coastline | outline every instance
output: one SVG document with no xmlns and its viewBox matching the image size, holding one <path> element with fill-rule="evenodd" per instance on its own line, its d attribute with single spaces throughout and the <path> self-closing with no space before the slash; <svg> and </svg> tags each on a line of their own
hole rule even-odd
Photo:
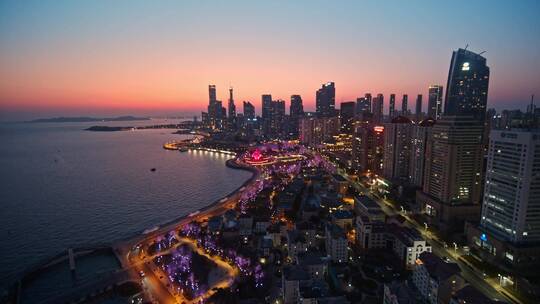
<svg viewBox="0 0 540 304">
<path fill-rule="evenodd" d="M 240 165 L 234 162 L 236 158 L 231 158 L 226 161 L 225 164 L 228 168 L 239 170 L 245 170 L 252 173 L 251 177 L 248 179 L 234 190 L 219 199 L 218 199 L 206 206 L 199 209 L 194 212 L 198 212 L 196 216 L 191 216 L 192 212 L 181 216 L 165 223 L 159 226 L 157 230 L 144 234 L 143 231 L 136 235 L 114 242 L 111 247 L 123 269 L 126 265 L 125 260 L 124 261 L 125 255 L 133 245 L 142 241 L 142 240 L 152 238 L 178 228 L 178 226 L 185 224 L 184 221 L 191 220 L 203 215 L 207 212 L 215 208 L 225 207 L 229 200 L 223 201 L 225 199 L 229 199 L 233 196 L 238 195 L 240 190 L 256 180 L 260 176 L 260 172 L 257 168 L 250 166 Z"/>
<path fill-rule="evenodd" d="M 101 250 L 110 250 L 120 266 L 116 272 L 123 272 L 129 269 L 128 265 L 125 261 L 126 254 L 133 245 L 145 239 L 155 237 L 160 234 L 166 233 L 173 229 L 177 229 L 184 221 L 193 220 L 211 210 L 224 207 L 232 196 L 239 195 L 241 189 L 242 189 L 260 177 L 260 171 L 256 168 L 252 166 L 242 165 L 236 163 L 236 157 L 226 160 L 225 164 L 228 168 L 248 171 L 252 173 L 251 177 L 246 180 L 239 186 L 229 193 L 201 208 L 188 214 L 183 215 L 159 225 L 155 231 L 143 234 L 144 230 L 127 237 L 116 240 L 110 243 L 84 244 L 82 246 L 72 247 L 78 256 L 89 255 Z M 14 297 L 19 299 L 23 283 L 28 280 L 30 280 L 44 271 L 66 260 L 67 258 L 67 248 L 58 253 L 34 264 L 25 269 L 6 286 L 8 291 L 8 299 Z M 197 216 L 192 216 L 193 212 L 197 212 Z"/>
</svg>

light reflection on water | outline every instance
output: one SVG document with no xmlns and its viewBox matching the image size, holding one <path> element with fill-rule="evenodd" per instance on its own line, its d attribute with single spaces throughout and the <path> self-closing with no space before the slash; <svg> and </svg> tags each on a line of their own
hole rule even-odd
<svg viewBox="0 0 540 304">
<path fill-rule="evenodd" d="M 2 226 L 0 230 L 0 282 L 7 282 L 17 273 L 29 266 L 70 247 L 84 244 L 105 243 L 130 236 L 148 228 L 194 211 L 229 193 L 249 178 L 251 173 L 227 168 L 224 163 L 230 156 L 219 153 L 204 151 L 178 152 L 163 150 L 162 143 L 175 139 L 181 139 L 183 135 L 173 135 L 171 130 L 150 130 L 115 132 L 90 132 L 81 130 L 97 123 L 57 123 L 53 124 L 0 124 L 0 209 L 0 222 Z M 148 125 L 150 122 L 110 122 L 105 125 Z"/>
</svg>

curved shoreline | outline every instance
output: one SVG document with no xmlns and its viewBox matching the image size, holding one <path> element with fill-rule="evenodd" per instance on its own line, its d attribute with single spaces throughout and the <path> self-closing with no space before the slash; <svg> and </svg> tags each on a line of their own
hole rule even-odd
<svg viewBox="0 0 540 304">
<path fill-rule="evenodd" d="M 191 212 L 171 220 L 159 225 L 158 229 L 149 233 L 143 234 L 144 231 L 140 231 L 133 235 L 116 240 L 107 245 L 101 243 L 92 245 L 92 244 L 74 247 L 73 249 L 77 251 L 82 250 L 86 251 L 83 255 L 91 254 L 97 250 L 110 249 L 120 265 L 119 271 L 124 270 L 127 266 L 124 262 L 124 250 L 128 245 L 128 248 L 144 239 L 150 238 L 168 232 L 172 229 L 176 229 L 181 222 L 191 218 Z M 30 266 L 21 273 L 8 287 L 8 300 L 11 296 L 20 297 L 19 293 L 22 288 L 23 282 L 36 276 L 41 272 L 67 259 L 66 249 L 55 255 L 49 257 Z M 238 194 L 240 190 L 256 180 L 260 175 L 260 171 L 256 168 L 252 166 L 237 164 L 236 157 L 226 160 L 225 166 L 229 168 L 248 171 L 252 173 L 251 177 L 246 180 L 239 186 L 232 191 L 207 205 L 193 212 L 198 212 L 197 215 L 201 215 L 211 209 L 218 207 L 228 202 L 222 200 Z"/>
</svg>

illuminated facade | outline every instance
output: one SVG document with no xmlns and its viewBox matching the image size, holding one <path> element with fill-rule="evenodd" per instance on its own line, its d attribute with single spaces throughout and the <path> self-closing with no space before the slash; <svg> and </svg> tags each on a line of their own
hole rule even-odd
<svg viewBox="0 0 540 304">
<path fill-rule="evenodd" d="M 371 172 L 380 173 L 382 169 L 382 165 L 384 144 L 384 126 L 380 125 L 375 125 L 370 123 L 362 122 L 356 129 L 356 131 L 352 139 L 352 156 L 353 168 L 359 173 Z"/>
<path fill-rule="evenodd" d="M 481 194 L 482 154 L 482 144 L 481 139 L 483 132 L 483 126 L 473 119 L 466 117 L 451 117 L 445 116 L 433 126 L 432 133 L 427 149 L 424 191 L 442 202 L 449 204 L 472 203 L 479 203 Z"/>
<path fill-rule="evenodd" d="M 540 219 L 538 215 L 540 211 L 540 132 L 536 131 L 510 130 L 512 131 L 494 130 L 490 134 L 490 143 L 489 147 L 484 198 L 482 211 L 481 226 L 499 239 L 515 243 L 527 243 L 540 242 Z"/>
<path fill-rule="evenodd" d="M 316 92 L 316 108 L 317 116 L 322 117 L 330 117 L 335 116 L 335 86 L 334 82 L 329 82 L 324 84 L 323 84 L 321 88 Z"/>
<path fill-rule="evenodd" d="M 326 141 L 330 140 L 335 135 L 339 134 L 340 125 L 339 121 L 339 117 L 335 117 L 321 118 L 309 117 L 305 117 L 301 119 L 300 124 L 300 137 L 299 139 L 301 143 L 311 146 L 317 146 L 322 144 Z"/>
<path fill-rule="evenodd" d="M 409 176 L 409 167 L 411 155 L 411 141 L 412 123 L 410 119 L 402 116 L 398 116 L 391 121 L 393 122 L 384 124 L 384 148 L 383 171 L 384 177 L 389 180 L 408 180 Z"/>
<path fill-rule="evenodd" d="M 440 119 L 442 114 L 442 108 L 443 86 L 439 85 L 430 85 L 428 89 L 428 110 L 427 114 L 429 118 L 432 118 L 436 120 Z"/>
<path fill-rule="evenodd" d="M 425 157 L 427 146 L 428 137 L 435 120 L 429 118 L 422 121 L 418 124 L 412 126 L 412 130 L 411 143 L 412 147 L 410 164 L 409 177 L 412 184 L 416 186 L 421 188 L 423 186 L 424 178 L 424 173 L 426 157 Z"/>
<path fill-rule="evenodd" d="M 445 115 L 457 116 L 464 115 L 473 115 L 475 119 L 484 123 L 486 116 L 486 109 L 490 70 L 486 63 L 486 59 L 480 55 L 465 49 L 459 49 L 453 52 L 449 71 L 445 101 Z"/>
</svg>

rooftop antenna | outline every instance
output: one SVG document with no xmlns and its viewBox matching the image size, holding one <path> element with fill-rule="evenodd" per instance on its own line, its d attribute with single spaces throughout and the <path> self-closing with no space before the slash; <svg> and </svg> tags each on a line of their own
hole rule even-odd
<svg viewBox="0 0 540 304">
<path fill-rule="evenodd" d="M 469 45 L 470 44 L 466 44 L 465 49 L 466 51 L 467 49 Z"/>
<path fill-rule="evenodd" d="M 487 52 L 488 51 L 483 51 L 478 54 L 481 55 Z"/>
</svg>

